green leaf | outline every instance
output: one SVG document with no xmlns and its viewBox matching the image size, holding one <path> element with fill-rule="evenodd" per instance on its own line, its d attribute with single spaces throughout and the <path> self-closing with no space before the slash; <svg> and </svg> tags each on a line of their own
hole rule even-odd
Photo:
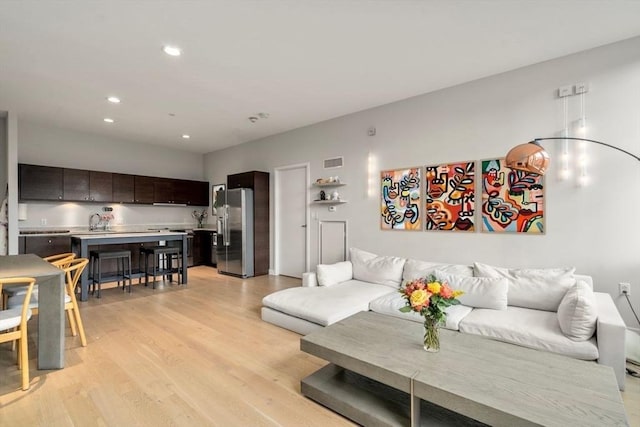
<svg viewBox="0 0 640 427">
<path fill-rule="evenodd" d="M 399 311 L 403 313 L 407 313 L 412 311 L 412 308 L 408 306 L 406 306 L 399 309 Z"/>
</svg>

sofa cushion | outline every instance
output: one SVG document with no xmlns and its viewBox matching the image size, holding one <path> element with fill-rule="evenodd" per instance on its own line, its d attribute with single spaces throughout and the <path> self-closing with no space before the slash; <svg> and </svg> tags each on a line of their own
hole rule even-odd
<svg viewBox="0 0 640 427">
<path fill-rule="evenodd" d="M 353 274 L 352 263 L 349 261 L 345 261 L 332 264 L 321 264 L 317 265 L 317 279 L 319 286 L 330 286 L 353 279 Z"/>
<path fill-rule="evenodd" d="M 402 280 L 402 276 L 405 259 L 391 256 L 381 256 L 355 248 L 350 248 L 350 257 L 353 267 L 353 279 L 368 282 L 384 285 L 389 287 L 398 288 Z"/>
<path fill-rule="evenodd" d="M 390 316 L 422 323 L 424 319 L 420 314 L 412 311 L 407 313 L 400 312 L 399 309 L 406 305 L 405 300 L 399 292 L 393 292 L 379 297 L 371 301 L 368 308 L 372 311 Z M 470 306 L 456 305 L 445 309 L 446 316 L 445 329 L 458 330 L 460 321 L 473 310 Z"/>
<path fill-rule="evenodd" d="M 598 316 L 595 298 L 591 289 L 588 284 L 582 281 L 579 281 L 568 290 L 561 302 L 558 309 L 557 315 L 560 328 L 566 336 L 575 341 L 584 341 L 589 339 L 595 334 L 597 316 Z"/>
<path fill-rule="evenodd" d="M 433 274 L 437 269 L 445 273 L 455 275 L 473 277 L 473 268 L 470 266 L 464 265 L 437 263 L 411 259 L 407 259 L 406 263 L 405 263 L 402 277 L 403 281 L 410 281 L 415 279 L 427 277 L 431 274 Z"/>
<path fill-rule="evenodd" d="M 360 311 L 368 311 L 370 301 L 384 294 L 398 292 L 392 290 L 387 286 L 363 282 L 356 280 L 351 280 L 333 286 L 313 287 L 298 287 L 281 290 L 264 297 L 262 301 L 263 305 L 272 309 L 325 326 L 329 325 L 352 315 Z"/>
<path fill-rule="evenodd" d="M 460 322 L 460 332 L 485 336 L 502 341 L 527 347 L 556 353 L 583 360 L 596 360 L 599 356 L 598 349 L 595 338 L 578 342 L 570 339 L 562 333 L 558 321 L 557 314 L 553 312 L 514 307 L 509 306 L 506 310 L 475 309 Z"/>
<path fill-rule="evenodd" d="M 511 269 L 492 266 L 476 262 L 473 267 L 474 275 L 478 277 L 502 277 L 507 279 L 509 283 L 508 300 L 508 305 L 556 312 L 560 302 L 570 287 L 575 283 L 574 268 L 532 269 Z"/>
<path fill-rule="evenodd" d="M 437 269 L 434 273 L 437 278 L 448 283 L 453 290 L 460 290 L 465 293 L 457 298 L 461 304 L 471 307 L 504 310 L 507 308 L 508 294 L 508 282 L 506 278 L 476 277 L 470 277 L 448 274 Z"/>
</svg>

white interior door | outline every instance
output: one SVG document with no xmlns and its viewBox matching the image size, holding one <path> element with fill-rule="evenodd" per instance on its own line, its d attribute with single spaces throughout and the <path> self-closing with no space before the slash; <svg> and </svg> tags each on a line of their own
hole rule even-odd
<svg viewBox="0 0 640 427">
<path fill-rule="evenodd" d="M 286 167 L 276 169 L 276 228 L 277 274 L 301 278 L 303 272 L 307 271 L 308 243 L 308 197 L 309 165 L 297 165 L 296 166 Z"/>
</svg>

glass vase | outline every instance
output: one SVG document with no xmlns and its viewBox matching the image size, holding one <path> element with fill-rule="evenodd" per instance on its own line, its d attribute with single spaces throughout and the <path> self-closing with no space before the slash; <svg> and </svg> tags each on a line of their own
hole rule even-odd
<svg viewBox="0 0 640 427">
<path fill-rule="evenodd" d="M 437 321 L 429 317 L 425 317 L 424 324 L 425 331 L 424 332 L 424 347 L 425 351 L 430 352 L 438 352 L 440 348 L 439 333 L 439 326 Z"/>
</svg>

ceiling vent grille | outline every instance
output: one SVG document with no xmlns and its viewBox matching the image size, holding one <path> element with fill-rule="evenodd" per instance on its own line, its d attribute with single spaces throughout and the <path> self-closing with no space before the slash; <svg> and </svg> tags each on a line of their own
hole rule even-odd
<svg viewBox="0 0 640 427">
<path fill-rule="evenodd" d="M 325 159 L 324 162 L 324 169 L 330 169 L 339 168 L 343 166 L 343 157 L 334 157 L 336 158 Z"/>
</svg>

